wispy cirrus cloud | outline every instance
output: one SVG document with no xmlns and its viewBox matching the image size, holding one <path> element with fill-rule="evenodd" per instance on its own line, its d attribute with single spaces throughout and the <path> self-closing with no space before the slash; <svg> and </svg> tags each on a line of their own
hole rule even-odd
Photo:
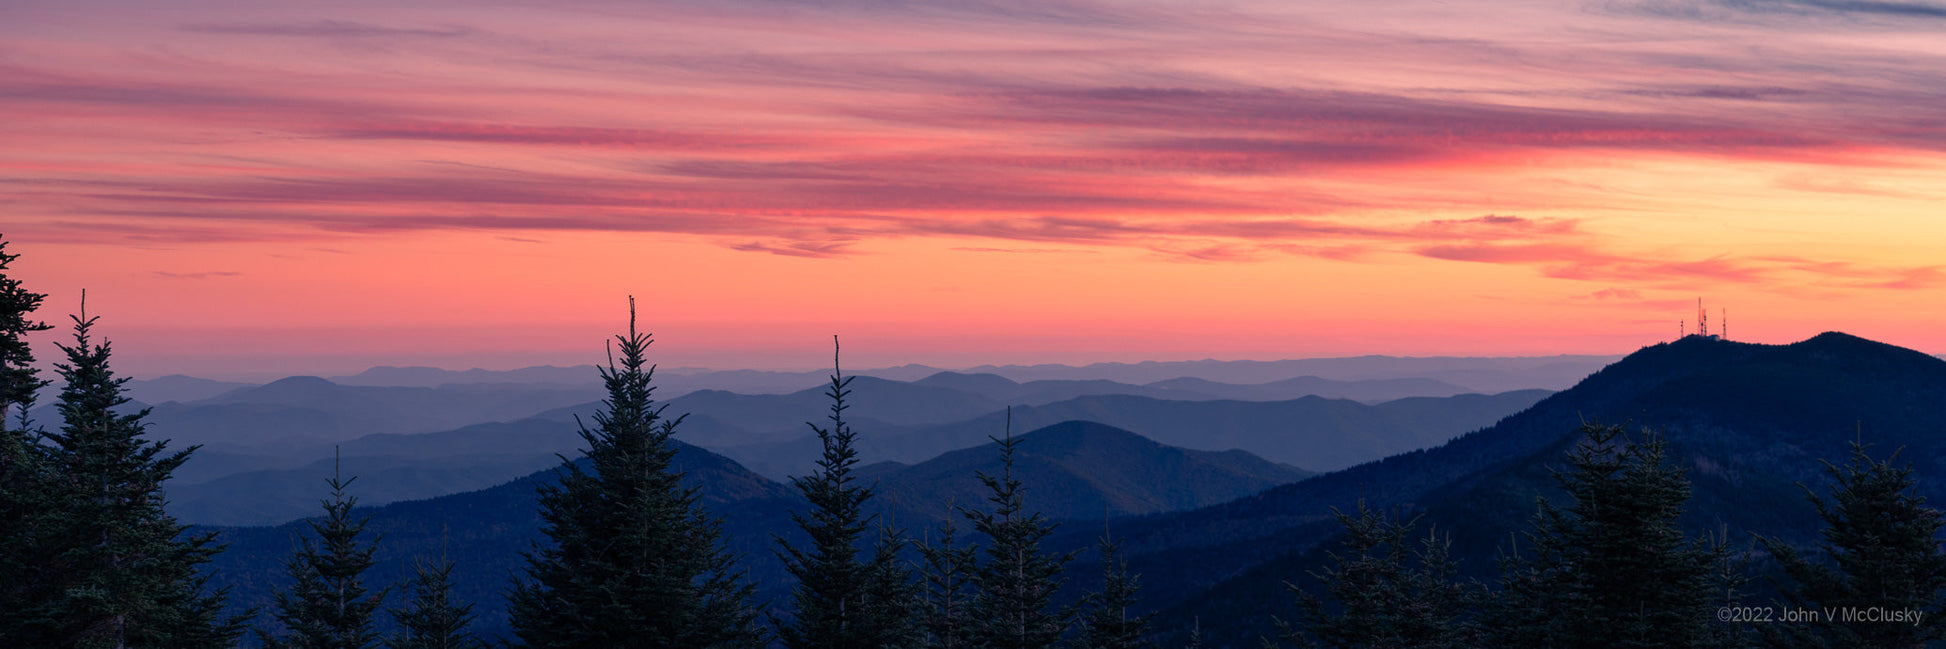
<svg viewBox="0 0 1946 649">
<path fill-rule="evenodd" d="M 855 241 L 793 241 L 771 242 L 753 241 L 730 246 L 734 249 L 752 252 L 763 252 L 777 255 L 816 258 L 828 258 L 842 256 L 848 253 L 850 247 Z"/>
<path fill-rule="evenodd" d="M 192 272 L 183 273 L 166 271 L 154 271 L 156 276 L 174 279 L 185 279 L 198 280 L 225 277 L 234 277 L 243 276 L 242 272 L 228 271 L 214 271 Z"/>
<path fill-rule="evenodd" d="M 214 34 L 279 36 L 334 38 L 418 37 L 450 38 L 472 34 L 475 30 L 458 26 L 446 26 L 434 28 L 414 28 L 392 27 L 359 22 L 326 19 L 306 22 L 276 23 L 193 23 L 179 26 L 183 32 Z"/>
<path fill-rule="evenodd" d="M 97 65 L 18 55 L 0 58 L 0 108 L 22 117 L 5 135 L 23 143 L 0 161 L 0 195 L 44 233 L 111 224 L 122 241 L 175 242 L 461 230 L 530 240 L 551 231 L 671 232 L 735 250 L 816 258 L 858 255 L 877 239 L 988 240 L 996 250 L 1132 248 L 1175 259 L 1234 264 L 1294 255 L 1373 263 L 1410 260 L 1510 265 L 1562 280 L 1652 286 L 1684 281 L 1779 286 L 1801 280 L 1896 290 L 1932 286 L 1936 270 L 1835 259 L 1798 263 L 1627 237 L 1624 223 L 1690 199 L 1626 177 L 1651 165 L 1788 169 L 1770 188 L 1869 194 L 1870 180 L 1824 172 L 1937 160 L 1946 147 L 1940 52 L 1882 50 L 1738 25 L 1671 34 L 1665 21 L 1613 14 L 1569 15 L 1562 28 L 1480 7 L 1455 28 L 1431 19 L 1444 9 L 1426 2 L 1384 20 L 1355 20 L 1315 7 L 935 0 L 798 3 L 746 0 L 507 9 L 449 24 L 390 10 L 271 9 L 250 20 L 194 11 L 143 37 L 166 48 L 96 48 Z M 1718 0 L 1684 5 L 1699 11 L 1931 17 L 1932 3 L 1861 0 Z M 1923 191 L 1869 195 L 1917 201 Z M 1590 38 L 1564 46 L 1563 32 Z"/>
<path fill-rule="evenodd" d="M 1624 282 L 1671 288 L 1702 282 L 1790 290 L 1794 287 L 1857 288 L 1912 290 L 1931 288 L 1942 276 L 1938 266 L 1903 266 L 1844 263 L 1809 263 L 1800 259 L 1757 255 L 1743 256 L 1724 254 L 1700 258 L 1620 254 L 1595 243 L 1583 241 L 1522 244 L 1489 243 L 1458 245 L 1432 245 L 1419 248 L 1417 254 L 1443 260 L 1530 266 L 1550 277 L 1587 281 Z M 1631 289 L 1606 289 L 1589 296 L 1596 299 L 1633 299 L 1640 296 Z"/>
</svg>

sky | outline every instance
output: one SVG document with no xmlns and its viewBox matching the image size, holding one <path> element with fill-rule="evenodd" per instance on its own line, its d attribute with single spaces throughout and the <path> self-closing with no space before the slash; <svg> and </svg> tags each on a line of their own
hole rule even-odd
<svg viewBox="0 0 1946 649">
<path fill-rule="evenodd" d="M 1411 355 L 1618 354 L 1695 331 L 1697 297 L 1733 339 L 1782 344 L 1834 329 L 1938 354 L 1946 343 L 1946 2 L 1885 0 L 1297 1 L 851 0 L 282 2 L 19 0 L 0 4 L 0 228 L 18 259 L 8 272 L 49 297 L 42 318 L 62 324 L 86 300 L 124 373 L 223 376 L 350 373 L 374 364 L 497 368 L 599 362 L 604 338 L 625 327 L 630 294 L 665 366 L 806 369 L 826 364 L 833 333 L 859 366 Z"/>
</svg>

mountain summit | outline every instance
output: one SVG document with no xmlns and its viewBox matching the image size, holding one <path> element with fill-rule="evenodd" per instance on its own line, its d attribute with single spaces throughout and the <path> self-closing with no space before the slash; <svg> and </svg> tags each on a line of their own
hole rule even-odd
<svg viewBox="0 0 1946 649">
<path fill-rule="evenodd" d="M 1152 604 L 1171 608 L 1164 621 L 1237 620 L 1236 629 L 1259 629 L 1274 615 L 1291 615 L 1284 581 L 1303 581 L 1320 545 L 1339 531 L 1330 509 L 1349 510 L 1360 497 L 1377 507 L 1422 511 L 1430 522 L 1454 534 L 1455 549 L 1476 573 L 1489 571 L 1501 545 L 1533 515 L 1536 496 L 1557 497 L 1549 468 L 1558 466 L 1581 421 L 1596 420 L 1658 431 L 1670 442 L 1671 460 L 1687 470 L 1694 488 L 1685 522 L 1695 533 L 1728 531 L 1737 540 L 1755 532 L 1799 543 L 1814 539 L 1817 522 L 1797 483 L 1822 488 L 1821 460 L 1842 458 L 1846 442 L 1862 436 L 1881 455 L 1900 448 L 1919 476 L 1946 476 L 1946 360 L 1833 331 L 1790 345 L 1764 345 L 1693 336 L 1641 349 L 1516 415 L 1440 446 L 1346 469 L 1213 507 L 1151 517 L 1118 526 L 1147 582 L 1154 585 Z M 1921 493 L 1935 504 L 1946 503 L 1946 477 L 1921 482 Z M 1088 540 L 1077 535 L 1063 540 L 1078 547 Z"/>
</svg>

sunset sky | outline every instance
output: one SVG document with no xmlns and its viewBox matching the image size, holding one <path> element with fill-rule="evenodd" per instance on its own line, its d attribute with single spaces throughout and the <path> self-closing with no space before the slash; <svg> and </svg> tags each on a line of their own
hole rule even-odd
<svg viewBox="0 0 1946 649">
<path fill-rule="evenodd" d="M 28 289 L 51 293 L 43 319 L 66 321 L 84 288 L 125 373 L 230 376 L 349 373 L 376 364 L 498 368 L 596 362 L 635 294 L 664 365 L 804 369 L 824 364 L 835 332 L 855 366 L 1395 355 L 1621 354 L 1695 328 L 1695 298 L 1729 310 L 1731 338 L 1782 344 L 1834 329 L 1939 354 L 1946 343 L 1946 2 L 1886 0 L 1280 1 L 868 0 L 179 2 L 70 0 L 0 2 L 0 227 Z"/>
</svg>

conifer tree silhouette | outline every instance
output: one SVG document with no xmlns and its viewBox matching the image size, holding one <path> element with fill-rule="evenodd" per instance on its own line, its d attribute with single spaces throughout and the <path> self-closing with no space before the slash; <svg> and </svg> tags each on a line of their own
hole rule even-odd
<svg viewBox="0 0 1946 649">
<path fill-rule="evenodd" d="M 1824 523 L 1819 550 L 1825 561 L 1818 561 L 1775 539 L 1758 536 L 1760 544 L 1776 559 L 1787 578 L 1779 585 L 1791 606 L 1836 614 L 1837 619 L 1820 618 L 1817 622 L 1760 629 L 1776 645 L 1809 647 L 1911 647 L 1937 641 L 1946 633 L 1946 601 L 1941 600 L 1946 585 L 1946 553 L 1941 550 L 1939 532 L 1946 520 L 1917 493 L 1912 467 L 1895 465 L 1899 452 L 1881 461 L 1871 457 L 1863 440 L 1851 442 L 1847 461 L 1841 466 L 1825 461 L 1826 472 L 1833 480 L 1826 498 L 1804 488 Z M 1913 612 L 1921 616 L 1906 623 L 1892 623 L 1855 614 L 1872 610 Z"/>
<path fill-rule="evenodd" d="M 793 596 L 794 618 L 777 621 L 777 638 L 789 649 L 875 649 L 913 646 L 919 637 L 911 621 L 914 605 L 907 572 L 897 556 L 903 542 L 897 534 L 883 534 L 868 559 L 860 560 L 860 539 L 876 518 L 863 512 L 873 493 L 872 487 L 856 484 L 852 471 L 858 460 L 854 444 L 856 435 L 844 419 L 852 377 L 844 377 L 837 358 L 837 341 L 834 335 L 834 369 L 825 393 L 831 401 L 829 428 L 809 424 L 822 445 L 822 454 L 812 475 L 790 479 L 812 507 L 810 513 L 792 512 L 792 520 L 812 540 L 809 548 L 796 548 L 778 536 L 779 557 L 798 583 Z"/>
<path fill-rule="evenodd" d="M 465 630 L 475 618 L 474 604 L 454 602 L 452 593 L 454 563 L 445 556 L 443 550 L 438 562 L 420 561 L 414 565 L 414 574 L 410 581 L 411 601 L 404 607 L 390 611 L 401 630 L 385 640 L 387 649 L 480 649 L 486 645 Z"/>
<path fill-rule="evenodd" d="M 380 607 L 386 590 L 372 592 L 365 587 L 362 574 L 374 564 L 375 544 L 358 540 L 370 518 L 354 518 L 351 512 L 357 501 L 345 491 L 357 478 L 343 479 L 334 458 L 334 474 L 326 483 L 332 491 L 322 503 L 325 519 L 307 521 L 315 538 L 303 538 L 284 566 L 294 582 L 290 589 L 276 593 L 271 614 L 286 630 L 278 635 L 261 629 L 257 632 L 265 647 L 276 649 L 365 649 L 377 646 L 380 635 L 373 627 L 373 617 Z"/>
<path fill-rule="evenodd" d="M 1416 535 L 1416 519 L 1398 520 L 1370 508 L 1360 499 L 1353 514 L 1332 510 L 1345 531 L 1337 549 L 1327 551 L 1331 564 L 1313 574 L 1323 585 L 1324 598 L 1291 584 L 1290 589 L 1299 592 L 1306 623 L 1301 630 L 1278 621 L 1286 637 L 1298 647 L 1433 649 L 1456 649 L 1479 646 L 1482 633 L 1473 615 L 1483 599 L 1483 589 L 1456 580 L 1457 564 L 1450 554 L 1450 540 L 1430 530 L 1422 537 Z"/>
<path fill-rule="evenodd" d="M 923 645 L 929 649 L 972 649 L 974 641 L 971 602 L 973 595 L 973 572 L 977 566 L 977 547 L 958 544 L 956 527 L 950 519 L 940 523 L 938 540 L 934 541 L 929 531 L 918 547 L 922 560 L 919 576 L 919 610 L 917 619 L 923 635 Z"/>
<path fill-rule="evenodd" d="M 51 537 L 53 517 L 57 512 L 48 449 L 41 444 L 43 436 L 28 414 L 36 400 L 36 393 L 50 382 L 39 378 L 27 334 L 50 329 L 51 325 L 31 319 L 46 296 L 23 289 L 20 280 L 7 275 L 8 266 L 20 256 L 4 252 L 7 242 L 0 239 L 0 611 L 27 612 L 55 598 L 51 573 L 56 543 Z M 54 643 L 48 621 L 23 614 L 0 615 L 0 637 L 29 645 Z"/>
<path fill-rule="evenodd" d="M 1103 584 L 1100 591 L 1089 595 L 1087 612 L 1081 619 L 1081 634 L 1077 646 L 1083 649 L 1143 649 L 1155 646 L 1148 638 L 1148 625 L 1151 615 L 1133 615 L 1129 610 L 1135 607 L 1139 591 L 1138 576 L 1130 573 L 1120 551 L 1120 544 L 1105 532 L 1097 547 L 1102 560 Z"/>
<path fill-rule="evenodd" d="M 64 423 L 59 431 L 46 434 L 49 488 L 41 497 L 53 510 L 41 523 L 51 562 L 36 568 L 39 583 L 31 586 L 46 597 L 10 614 L 36 627 L 27 637 L 53 639 L 53 646 L 110 646 L 204 647 L 228 645 L 242 632 L 242 619 L 219 617 L 226 591 L 208 589 L 208 577 L 199 569 L 221 550 L 212 533 L 191 534 L 164 511 L 163 482 L 188 459 L 195 446 L 168 454 L 165 441 L 144 441 L 146 409 L 128 415 L 118 411 L 131 401 L 124 395 L 125 378 L 117 378 L 110 368 L 110 344 L 93 342 L 92 331 L 99 318 L 87 316 L 84 291 L 81 312 L 73 316 L 74 344 L 58 346 L 67 359 L 55 366 L 64 383 L 57 406 Z"/>
<path fill-rule="evenodd" d="M 634 301 L 631 296 L 629 332 L 615 337 L 621 356 L 600 370 L 608 393 L 592 429 L 582 425 L 580 433 L 588 447 L 584 462 L 563 461 L 555 484 L 540 485 L 540 511 L 546 540 L 526 555 L 525 576 L 508 595 L 511 624 L 520 642 L 527 647 L 681 648 L 762 646 L 763 634 L 750 601 L 753 590 L 734 569 L 732 556 L 723 547 L 720 521 L 701 509 L 695 489 L 683 487 L 671 464 L 676 452 L 671 437 L 682 418 L 666 419 L 652 398 L 652 367 L 645 359 L 651 336 L 636 331 Z"/>
<path fill-rule="evenodd" d="M 1721 603 L 1713 576 L 1728 552 L 1719 540 L 1688 539 L 1676 524 L 1689 497 L 1689 482 L 1681 470 L 1666 463 L 1667 449 L 1660 436 L 1645 431 L 1641 440 L 1630 440 L 1622 427 L 1589 422 L 1578 429 L 1583 439 L 1568 455 L 1569 467 L 1555 476 L 1572 501 L 1564 510 L 1542 500 L 1525 545 L 1504 562 L 1499 591 L 1486 608 L 1489 646 L 1543 646 L 1570 649 L 1605 647 L 1709 647 L 1721 641 L 1713 612 Z"/>
<path fill-rule="evenodd" d="M 1076 616 L 1072 607 L 1058 607 L 1053 604 L 1054 595 L 1063 583 L 1061 572 L 1074 553 L 1053 555 L 1043 552 L 1039 546 L 1057 527 L 1038 512 L 1027 510 L 1022 481 L 1013 473 L 1020 439 L 1011 435 L 1011 412 L 1008 408 L 1005 438 L 994 439 L 1001 449 L 1002 470 L 998 477 L 978 472 L 977 476 L 988 489 L 992 512 L 961 508 L 961 513 L 972 522 L 974 530 L 987 538 L 983 560 L 974 574 L 975 593 L 970 610 L 975 646 L 991 649 L 1042 649 L 1053 646 L 1066 631 Z"/>
</svg>

